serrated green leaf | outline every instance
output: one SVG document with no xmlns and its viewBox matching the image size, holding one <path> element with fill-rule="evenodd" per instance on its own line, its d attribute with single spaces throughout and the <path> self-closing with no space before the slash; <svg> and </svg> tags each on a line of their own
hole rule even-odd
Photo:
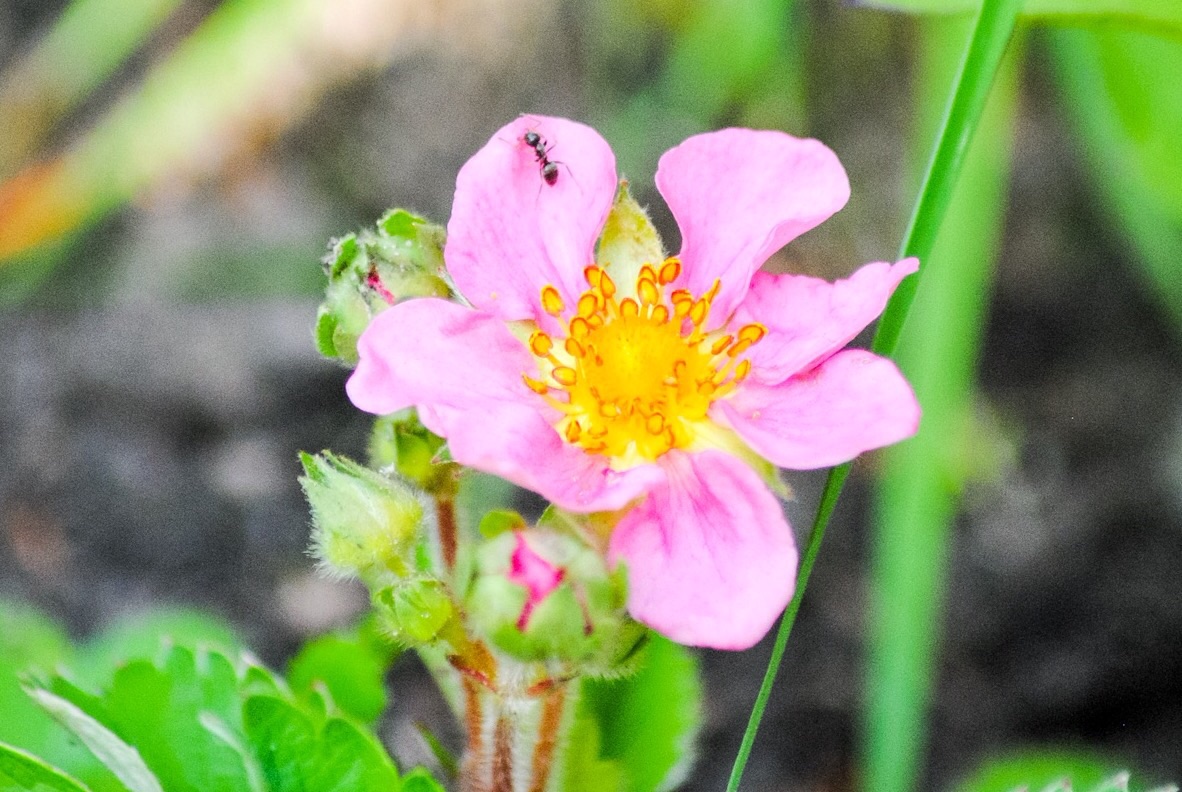
<svg viewBox="0 0 1182 792">
<path fill-rule="evenodd" d="M 164 792 L 159 781 L 148 768 L 139 753 L 106 727 L 70 702 L 43 689 L 33 689 L 28 692 L 36 701 L 60 723 L 76 735 L 105 767 L 109 769 L 124 786 L 128 792 Z"/>
<path fill-rule="evenodd" d="M 1126 25 L 1174 37 L 1182 37 L 1182 4 L 1174 0 L 1027 0 L 1022 13 L 1023 19 L 1066 25 L 1085 23 L 1114 23 Z M 982 0 L 857 0 L 863 6 L 916 14 L 966 14 L 980 9 Z"/>
<path fill-rule="evenodd" d="M 271 792 L 349 792 L 372 789 L 398 790 L 399 779 L 395 766 L 375 738 L 342 718 L 330 717 L 323 719 L 310 716 L 284 700 L 268 696 L 254 696 L 246 701 L 243 714 L 246 732 Z"/>
<path fill-rule="evenodd" d="M 0 792 L 89 792 L 85 786 L 62 771 L 51 766 L 37 757 L 8 745 L 0 743 Z"/>
<path fill-rule="evenodd" d="M 991 759 L 955 788 L 955 792 L 1012 792 L 1022 789 L 1039 792 L 1061 788 L 1075 792 L 1140 792 L 1148 787 L 1145 783 L 1124 785 L 1129 775 L 1120 770 L 1120 764 L 1107 757 L 1093 753 L 1053 749 L 1027 749 L 1008 755 Z"/>
<path fill-rule="evenodd" d="M 172 644 L 194 648 L 201 645 L 235 656 L 244 646 L 233 629 L 224 621 L 201 611 L 185 608 L 168 607 L 130 615 L 115 622 L 81 648 L 74 668 L 81 683 L 97 686 L 107 683 L 111 671 L 120 664 L 132 659 L 158 657 Z"/>
<path fill-rule="evenodd" d="M 160 667 L 145 660 L 134 661 L 119 669 L 104 700 L 108 714 L 107 725 L 138 750 L 147 765 L 171 792 L 239 792 L 248 785 L 248 775 L 240 754 L 209 731 L 201 721 L 201 715 L 209 713 L 232 728 L 241 729 L 236 672 L 227 659 L 215 653 L 200 653 L 200 668 L 197 655 L 184 647 L 174 647 Z"/>
<path fill-rule="evenodd" d="M 672 789 L 684 780 L 694 759 L 694 742 L 701 724 L 702 690 L 697 657 L 685 648 L 659 636 L 653 636 L 638 673 L 628 678 L 612 681 L 584 680 L 579 712 L 598 722 L 601 758 L 618 762 L 624 779 L 622 788 L 628 792 L 656 792 Z"/>
<path fill-rule="evenodd" d="M 324 684 L 337 707 L 366 724 L 372 724 L 383 713 L 388 701 L 384 680 L 387 664 L 369 645 L 361 640 L 338 635 L 326 635 L 307 643 L 290 663 L 288 671 L 288 683 L 297 694 L 311 691 L 318 682 Z"/>
</svg>

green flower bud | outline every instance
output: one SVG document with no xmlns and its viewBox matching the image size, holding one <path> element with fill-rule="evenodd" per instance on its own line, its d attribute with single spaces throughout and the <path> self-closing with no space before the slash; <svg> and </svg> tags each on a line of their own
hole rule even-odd
<svg viewBox="0 0 1182 792">
<path fill-rule="evenodd" d="M 338 358 L 351 365 L 357 362 L 356 341 L 372 318 L 395 302 L 411 297 L 431 296 L 448 297 L 452 294 L 445 272 L 442 253 L 445 234 L 444 227 L 430 224 L 423 218 L 401 209 L 394 209 L 384 215 L 373 230 L 366 230 L 334 240 L 329 253 L 323 261 L 328 280 L 325 301 L 319 310 L 315 333 L 318 350 L 326 356 Z"/>
<path fill-rule="evenodd" d="M 626 592 L 622 576 L 610 574 L 600 554 L 571 536 L 538 529 L 500 533 L 477 550 L 477 576 L 466 598 L 466 607 L 472 627 L 504 651 L 524 660 L 563 660 L 590 667 L 613 663 L 622 642 L 635 641 L 643 630 L 624 613 Z"/>
<path fill-rule="evenodd" d="M 435 639 L 454 616 L 455 608 L 443 584 L 436 579 L 424 577 L 404 580 L 377 591 L 373 597 L 373 603 L 383 626 L 394 639 L 409 646 L 422 645 Z"/>
<path fill-rule="evenodd" d="M 389 416 L 381 417 L 375 422 L 370 444 L 370 458 L 373 465 L 379 468 L 393 467 L 402 477 L 430 493 L 439 495 L 454 494 L 456 466 L 445 460 L 445 440 L 429 431 L 421 422 L 413 409 L 407 409 Z"/>
<path fill-rule="evenodd" d="M 349 459 L 325 452 L 319 455 L 301 454 L 305 474 L 300 481 L 311 508 L 313 520 L 312 551 L 325 567 L 340 576 L 368 579 L 383 571 L 404 575 L 411 564 L 415 545 L 421 533 L 423 512 L 422 503 L 411 489 Z"/>
</svg>

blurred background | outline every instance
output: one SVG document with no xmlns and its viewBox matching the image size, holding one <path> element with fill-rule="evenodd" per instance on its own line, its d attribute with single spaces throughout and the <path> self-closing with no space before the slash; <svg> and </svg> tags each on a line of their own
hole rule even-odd
<svg viewBox="0 0 1182 792">
<path fill-rule="evenodd" d="M 847 166 L 854 193 L 846 210 L 778 255 L 768 266 L 837 279 L 869 260 L 894 259 L 971 22 L 968 16 L 922 17 L 872 7 L 932 4 L 822 0 L 602 0 L 0 0 L 0 598 L 31 603 L 62 620 L 78 638 L 158 603 L 198 605 L 230 621 L 267 662 L 280 666 L 307 636 L 354 621 L 368 605 L 362 588 L 318 578 L 306 553 L 309 520 L 299 489 L 297 451 L 327 448 L 362 459 L 370 421 L 344 398 L 345 370 L 315 354 L 312 336 L 326 242 L 400 205 L 445 223 L 458 167 L 502 125 L 521 112 L 573 116 L 600 129 L 673 250 L 678 235 L 650 182 L 660 153 L 692 133 L 728 125 L 776 128 L 823 139 Z M 1150 777 L 1182 779 L 1182 84 L 1182 24 L 1088 17 L 1033 17 L 1014 39 L 931 265 L 906 334 L 899 355 L 925 406 L 924 433 L 891 453 L 860 460 L 830 529 L 746 777 L 746 788 L 766 790 L 887 790 L 913 775 L 922 789 L 947 789 L 990 757 L 1030 745 L 1097 752 Z M 770 639 L 748 653 L 705 653 L 706 717 L 699 766 L 686 790 L 722 789 L 768 657 Z M 402 759 L 428 761 L 411 724 L 423 719 L 454 742 L 442 702 L 409 656 L 396 667 L 385 734 Z M 787 508 L 803 546 L 824 476 L 787 473 L 797 497 Z"/>
</svg>

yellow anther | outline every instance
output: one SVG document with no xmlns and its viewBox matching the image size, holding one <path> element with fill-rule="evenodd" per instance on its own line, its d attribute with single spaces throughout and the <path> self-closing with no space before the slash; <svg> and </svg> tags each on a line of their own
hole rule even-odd
<svg viewBox="0 0 1182 792">
<path fill-rule="evenodd" d="M 621 414 L 621 411 L 616 403 L 612 402 L 602 402 L 599 406 L 599 414 L 603 417 L 611 418 Z"/>
<path fill-rule="evenodd" d="M 627 318 L 636 317 L 639 313 L 639 306 L 637 302 L 631 298 L 625 298 L 620 305 L 620 312 L 622 316 Z"/>
<path fill-rule="evenodd" d="M 667 322 L 670 316 L 670 312 L 668 307 L 664 305 L 657 305 L 653 308 L 652 317 L 658 324 L 663 324 Z"/>
<path fill-rule="evenodd" d="M 743 326 L 738 332 L 738 336 L 740 340 L 744 340 L 754 344 L 761 340 L 767 334 L 767 328 L 761 324 L 755 323 Z"/>
<path fill-rule="evenodd" d="M 693 294 L 687 289 L 681 288 L 683 289 L 677 289 L 672 292 L 670 296 L 672 302 L 676 303 L 685 300 L 693 301 Z"/>
<path fill-rule="evenodd" d="M 549 314 L 556 317 L 560 315 L 564 310 L 565 306 L 561 296 L 557 289 L 552 285 L 546 285 L 541 291 L 541 299 L 544 310 Z"/>
<path fill-rule="evenodd" d="M 546 395 L 549 391 L 549 387 L 544 383 L 527 375 L 522 374 L 522 377 L 525 385 L 531 390 L 541 395 Z"/>
<path fill-rule="evenodd" d="M 749 340 L 745 339 L 737 343 L 727 351 L 728 356 L 735 358 L 747 351 L 753 343 Z"/>
<path fill-rule="evenodd" d="M 586 291 L 579 299 L 577 305 L 577 315 L 584 317 L 589 317 L 596 313 L 599 307 L 599 302 L 597 297 L 592 293 Z"/>
<path fill-rule="evenodd" d="M 709 309 L 709 302 L 705 297 L 693 303 L 688 315 L 692 323 L 697 326 L 702 324 L 705 319 Z"/>
<path fill-rule="evenodd" d="M 637 291 L 641 304 L 646 305 L 652 305 L 658 302 L 660 298 L 660 292 L 654 280 L 642 276 L 637 283 Z"/>
<path fill-rule="evenodd" d="M 602 293 L 607 298 L 611 298 L 617 291 L 616 285 L 606 271 L 601 271 L 598 287 Z"/>
<path fill-rule="evenodd" d="M 721 283 L 720 279 L 716 279 L 711 287 L 703 297 L 708 302 L 712 302 L 717 295 L 721 287 Z"/>
<path fill-rule="evenodd" d="M 564 432 L 567 441 L 571 443 L 576 443 L 580 438 L 582 431 L 581 425 L 576 421 L 570 421 L 567 425 Z"/>
<path fill-rule="evenodd" d="M 650 280 L 655 282 L 658 279 L 657 272 L 651 264 L 644 264 L 641 268 L 637 280 L 644 279 Z"/>
<path fill-rule="evenodd" d="M 596 313 L 586 318 L 587 324 L 592 328 L 597 328 L 602 327 L 605 323 L 604 317 L 600 314 Z"/>
<path fill-rule="evenodd" d="M 582 357 L 585 353 L 583 347 L 573 338 L 568 337 L 564 343 L 564 348 L 567 353 L 576 358 Z"/>
<path fill-rule="evenodd" d="M 698 392 L 705 396 L 710 396 L 718 389 L 714 382 L 708 380 L 698 384 Z"/>
<path fill-rule="evenodd" d="M 590 326 L 588 322 L 585 318 L 577 316 L 570 321 L 569 326 L 569 334 L 572 339 L 581 340 L 585 339 L 590 332 Z"/>
<path fill-rule="evenodd" d="M 600 279 L 603 274 L 603 270 L 599 267 L 594 265 L 590 265 L 584 268 L 584 277 L 587 283 L 593 288 L 597 288 L 600 282 Z"/>
<path fill-rule="evenodd" d="M 529 346 L 532 353 L 537 356 L 542 357 L 549 355 L 553 347 L 553 342 L 549 335 L 540 331 L 535 331 L 530 337 L 529 342 Z"/>
<path fill-rule="evenodd" d="M 663 285 L 667 285 L 673 282 L 679 277 L 681 270 L 681 265 L 680 260 L 674 257 L 671 257 L 666 259 L 661 268 L 659 274 L 659 282 Z"/>
<path fill-rule="evenodd" d="M 559 366 L 554 369 L 551 374 L 552 378 L 561 385 L 568 387 L 574 385 L 577 381 L 577 372 L 572 368 L 564 366 Z"/>
<path fill-rule="evenodd" d="M 711 348 L 711 355 L 718 355 L 730 345 L 734 339 L 730 334 L 715 341 Z"/>
<path fill-rule="evenodd" d="M 680 318 L 684 318 L 688 316 L 694 304 L 693 299 L 685 299 L 674 302 L 674 316 Z"/>
<path fill-rule="evenodd" d="M 665 419 L 660 413 L 649 416 L 646 420 L 645 425 L 646 430 L 651 434 L 655 435 L 659 435 L 665 430 Z"/>
<path fill-rule="evenodd" d="M 751 368 L 751 364 L 750 360 L 745 359 L 736 366 L 733 380 L 736 384 L 742 382 L 749 375 Z"/>
</svg>

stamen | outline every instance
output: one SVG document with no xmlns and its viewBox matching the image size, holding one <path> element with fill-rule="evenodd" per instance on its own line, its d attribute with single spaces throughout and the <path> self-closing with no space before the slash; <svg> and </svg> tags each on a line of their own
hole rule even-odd
<svg viewBox="0 0 1182 792">
<path fill-rule="evenodd" d="M 592 292 L 585 292 L 579 299 L 577 305 L 577 315 L 584 317 L 590 317 L 595 314 L 599 307 L 599 302 L 597 297 Z"/>
<path fill-rule="evenodd" d="M 752 341 L 745 339 L 737 343 L 727 351 L 727 355 L 733 358 L 737 357 L 747 351 L 752 345 Z"/>
<path fill-rule="evenodd" d="M 570 337 L 581 341 L 589 335 L 591 328 L 588 322 L 585 318 L 577 316 L 570 321 L 569 325 Z"/>
<path fill-rule="evenodd" d="M 657 281 L 658 277 L 656 271 L 651 264 L 644 264 L 641 268 L 638 276 L 638 280 L 644 280 Z"/>
<path fill-rule="evenodd" d="M 593 288 L 598 288 L 601 276 L 603 275 L 603 270 L 599 267 L 594 265 L 590 265 L 584 268 L 584 277 L 587 283 Z"/>
<path fill-rule="evenodd" d="M 664 416 L 658 413 L 648 417 L 645 423 L 646 430 L 651 434 L 656 435 L 660 435 L 663 431 L 665 427 L 665 421 Z"/>
<path fill-rule="evenodd" d="M 659 282 L 663 285 L 667 285 L 673 282 L 679 277 L 681 270 L 681 265 L 680 260 L 674 257 L 671 257 L 666 259 L 659 272 Z"/>
<path fill-rule="evenodd" d="M 752 344 L 759 342 L 767 334 L 767 329 L 763 324 L 753 323 L 743 326 L 738 332 L 738 336 L 740 340 L 748 340 Z"/>
<path fill-rule="evenodd" d="M 606 271 L 602 271 L 600 277 L 598 287 L 604 297 L 609 299 L 614 296 L 617 290 L 616 285 Z"/>
<path fill-rule="evenodd" d="M 654 305 L 660 298 L 660 292 L 654 280 L 642 277 L 638 280 L 637 289 L 641 304 L 646 305 Z"/>
<path fill-rule="evenodd" d="M 737 384 L 746 379 L 751 369 L 751 364 L 750 360 L 745 359 L 740 362 L 736 368 L 733 382 Z"/>
<path fill-rule="evenodd" d="M 573 357 L 580 358 L 584 356 L 584 348 L 573 337 L 568 337 L 564 343 L 564 348 L 567 353 Z"/>
<path fill-rule="evenodd" d="M 654 307 L 651 316 L 658 324 L 664 324 L 669 320 L 670 312 L 667 306 L 660 304 Z"/>
<path fill-rule="evenodd" d="M 711 347 L 711 355 L 718 355 L 729 346 L 733 341 L 735 337 L 728 335 L 716 340 Z"/>
<path fill-rule="evenodd" d="M 525 385 L 531 390 L 540 395 L 546 395 L 549 391 L 549 387 L 544 383 L 527 375 L 523 374 L 522 377 Z"/>
<path fill-rule="evenodd" d="M 629 318 L 638 316 L 639 312 L 639 305 L 633 298 L 625 298 L 620 305 L 620 312 L 622 317 Z"/>
<path fill-rule="evenodd" d="M 577 372 L 572 368 L 565 366 L 558 366 L 551 373 L 552 378 L 561 385 L 568 387 L 573 386 L 577 381 Z"/>
<path fill-rule="evenodd" d="M 541 300 L 544 310 L 549 314 L 556 317 L 560 315 L 566 309 L 561 296 L 557 289 L 552 285 L 546 285 L 541 291 Z"/>
<path fill-rule="evenodd" d="M 572 443 L 577 443 L 582 432 L 582 426 L 576 421 L 570 421 L 567 425 L 564 434 L 568 442 Z"/>
<path fill-rule="evenodd" d="M 531 336 L 529 340 L 529 346 L 532 353 L 536 356 L 543 357 L 547 357 L 550 353 L 553 347 L 552 339 L 546 333 L 539 331 L 535 331 Z"/>
</svg>

